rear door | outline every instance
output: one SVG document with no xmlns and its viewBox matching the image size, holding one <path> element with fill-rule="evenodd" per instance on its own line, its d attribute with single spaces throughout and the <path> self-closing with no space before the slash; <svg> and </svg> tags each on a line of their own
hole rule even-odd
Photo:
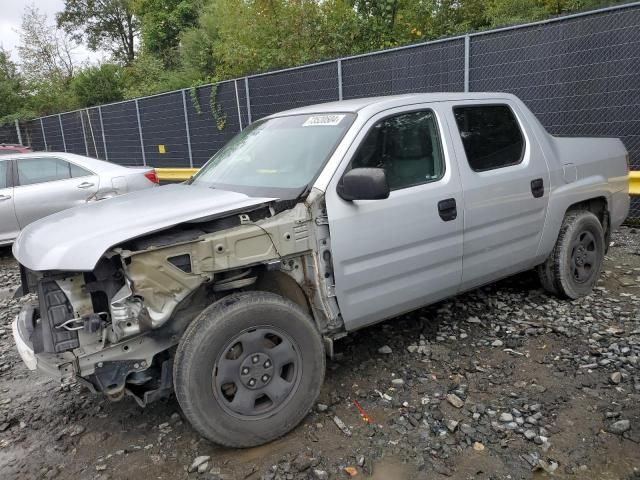
<svg viewBox="0 0 640 480">
<path fill-rule="evenodd" d="M 361 131 L 329 185 L 326 194 L 327 212 L 330 230 L 336 294 L 346 328 L 352 330 L 413 309 L 456 293 L 460 283 L 462 262 L 462 201 L 460 181 L 441 113 L 433 105 L 423 105 L 390 110 L 373 117 Z M 335 191 L 344 172 L 357 167 L 384 167 L 392 191 L 386 200 L 344 201 Z"/>
<path fill-rule="evenodd" d="M 448 110 L 464 194 L 464 242 L 462 290 L 472 288 L 529 268 L 534 266 L 544 224 L 549 194 L 549 171 L 542 151 L 535 138 L 527 135 L 528 127 L 525 119 L 514 102 L 506 101 L 480 101 L 451 103 Z"/>
<path fill-rule="evenodd" d="M 8 243 L 17 237 L 20 229 L 16 216 L 14 208 L 12 177 L 11 160 L 4 160 L 0 158 L 0 244 Z"/>
<path fill-rule="evenodd" d="M 16 178 L 14 193 L 16 215 L 21 228 L 34 221 L 56 212 L 75 206 L 83 204 L 97 192 L 99 184 L 99 177 L 93 173 L 83 168 L 56 157 L 26 157 L 17 159 L 15 168 Z"/>
</svg>

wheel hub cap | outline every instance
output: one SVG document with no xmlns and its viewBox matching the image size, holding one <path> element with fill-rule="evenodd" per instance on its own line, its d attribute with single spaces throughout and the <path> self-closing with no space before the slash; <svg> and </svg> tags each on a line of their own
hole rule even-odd
<svg viewBox="0 0 640 480">
<path fill-rule="evenodd" d="M 269 355 L 258 352 L 247 355 L 241 365 L 239 375 L 240 380 L 248 389 L 257 389 L 266 386 L 271 380 L 273 378 L 274 370 L 273 362 Z"/>
<path fill-rule="evenodd" d="M 590 231 L 581 231 L 575 238 L 572 243 L 571 265 L 571 269 L 574 280 L 578 283 L 586 283 L 592 279 L 593 274 L 596 270 L 598 259 L 596 239 Z"/>
<path fill-rule="evenodd" d="M 295 391 L 301 377 L 301 356 L 295 343 L 288 334 L 278 328 L 267 326 L 245 330 L 232 338 L 218 356 L 212 375 L 213 394 L 223 409 L 233 416 L 253 419 L 272 414 L 284 406 Z"/>
</svg>

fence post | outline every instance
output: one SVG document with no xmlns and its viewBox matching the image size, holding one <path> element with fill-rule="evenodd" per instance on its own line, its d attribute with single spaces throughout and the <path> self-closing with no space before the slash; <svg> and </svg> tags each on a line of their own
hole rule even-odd
<svg viewBox="0 0 640 480">
<path fill-rule="evenodd" d="M 191 143 L 190 138 L 190 129 L 189 125 L 187 108 L 186 95 L 185 90 L 182 90 L 182 95 L 184 115 L 184 119 L 186 131 L 187 144 L 188 148 L 189 160 L 190 168 L 193 168 L 193 160 Z"/>
<path fill-rule="evenodd" d="M 338 58 L 337 63 L 338 87 L 338 100 L 341 101 L 343 100 L 343 93 L 342 64 L 342 60 Z"/>
<path fill-rule="evenodd" d="M 86 135 L 84 118 L 83 117 L 82 110 L 79 111 L 81 122 L 81 124 L 83 132 L 83 137 L 84 139 L 86 156 L 88 157 L 89 156 L 89 152 L 88 147 Z"/>
<path fill-rule="evenodd" d="M 61 114 L 58 114 L 59 124 L 60 126 L 62 139 L 63 143 L 64 151 L 67 152 L 66 140 L 65 139 L 63 126 L 61 118 Z"/>
<path fill-rule="evenodd" d="M 107 162 L 108 160 L 108 156 L 107 147 L 104 128 L 103 121 L 101 106 L 98 106 L 99 117 L 103 144 L 105 159 Z"/>
<path fill-rule="evenodd" d="M 239 120 L 239 126 L 241 132 L 243 129 L 241 113 L 239 98 L 237 80 L 234 80 L 234 83 L 235 91 L 237 108 Z"/>
<path fill-rule="evenodd" d="M 252 124 L 251 108 L 250 99 L 249 88 L 249 84 L 248 77 L 245 77 L 245 86 L 246 96 L 247 110 L 247 114 L 248 124 Z"/>
<path fill-rule="evenodd" d="M 42 132 L 44 145 L 45 147 L 45 151 L 48 151 L 48 148 L 46 138 L 45 130 L 44 130 L 42 117 L 41 116 L 39 120 L 40 122 L 41 130 Z"/>
<path fill-rule="evenodd" d="M 470 78 L 469 74 L 470 64 L 470 37 L 467 33 L 464 38 L 465 43 L 464 44 L 464 91 L 469 93 L 469 82 Z"/>
<path fill-rule="evenodd" d="M 18 119 L 15 119 L 15 125 L 17 136 L 18 142 L 21 146 L 23 144 L 22 141 L 22 137 L 21 133 Z"/>
<path fill-rule="evenodd" d="M 138 126 L 140 142 L 143 162 L 143 165 L 146 166 L 146 157 L 144 147 L 143 135 L 142 130 L 140 116 L 138 99 L 135 99 L 135 103 L 136 111 Z"/>
</svg>

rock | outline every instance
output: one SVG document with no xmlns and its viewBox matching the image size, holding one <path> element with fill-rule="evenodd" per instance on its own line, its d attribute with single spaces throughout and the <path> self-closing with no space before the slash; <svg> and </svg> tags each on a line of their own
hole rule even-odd
<svg viewBox="0 0 640 480">
<path fill-rule="evenodd" d="M 384 345 L 378 349 L 378 353 L 382 354 L 387 355 L 392 353 L 392 349 L 387 345 Z"/>
<path fill-rule="evenodd" d="M 328 410 L 328 406 L 326 404 L 318 403 L 316 407 L 318 412 L 322 413 L 327 411 Z"/>
<path fill-rule="evenodd" d="M 499 419 L 502 422 L 508 423 L 513 421 L 513 415 L 510 413 L 505 413 L 507 412 L 500 414 Z"/>
<path fill-rule="evenodd" d="M 629 430 L 630 428 L 630 421 L 625 419 L 617 421 L 609 426 L 607 430 L 611 433 L 617 434 L 620 435 Z"/>
<path fill-rule="evenodd" d="M 449 403 L 456 408 L 462 408 L 464 405 L 464 401 L 454 394 L 449 394 L 445 397 Z"/>
<path fill-rule="evenodd" d="M 298 472 L 302 472 L 307 470 L 311 467 L 315 460 L 316 459 L 304 453 L 299 453 L 295 458 L 292 463 L 293 468 Z"/>
<path fill-rule="evenodd" d="M 451 419 L 446 421 L 446 425 L 449 431 L 453 433 L 456 429 L 459 423 L 460 422 Z"/>
<path fill-rule="evenodd" d="M 524 433 L 525 438 L 528 440 L 532 440 L 536 437 L 536 433 L 532 430 L 525 430 Z"/>
<path fill-rule="evenodd" d="M 313 469 L 311 473 L 312 473 L 312 478 L 315 480 L 328 480 L 329 476 L 327 471 L 319 469 Z"/>
<path fill-rule="evenodd" d="M 473 449 L 476 451 L 483 451 L 485 450 L 485 446 L 482 443 L 478 442 L 474 442 L 473 445 Z"/>
<path fill-rule="evenodd" d="M 199 456 L 194 459 L 192 463 L 188 469 L 188 473 L 192 473 L 198 470 L 200 466 L 206 463 L 209 461 L 211 457 L 206 455 L 202 455 L 204 456 Z"/>
<path fill-rule="evenodd" d="M 392 382 L 392 385 L 397 387 L 402 386 L 403 386 L 405 382 L 404 381 L 402 378 L 393 378 L 391 384 Z"/>
<path fill-rule="evenodd" d="M 346 425 L 339 417 L 335 416 L 334 415 L 333 420 L 336 425 L 345 435 L 349 437 L 351 436 L 351 432 L 349 428 Z"/>
<path fill-rule="evenodd" d="M 504 344 L 502 340 L 496 339 L 491 344 L 491 346 L 496 347 L 502 347 Z"/>
<path fill-rule="evenodd" d="M 619 372 L 615 372 L 611 374 L 610 378 L 610 382 L 613 384 L 617 385 L 621 383 L 622 377 L 621 373 Z"/>
<path fill-rule="evenodd" d="M 85 431 L 85 427 L 81 425 L 75 425 L 71 427 L 70 427 L 68 431 L 67 432 L 70 437 L 74 437 L 81 434 Z"/>
<path fill-rule="evenodd" d="M 105 471 L 107 467 L 105 464 L 97 464 L 95 468 L 96 471 Z"/>
</svg>

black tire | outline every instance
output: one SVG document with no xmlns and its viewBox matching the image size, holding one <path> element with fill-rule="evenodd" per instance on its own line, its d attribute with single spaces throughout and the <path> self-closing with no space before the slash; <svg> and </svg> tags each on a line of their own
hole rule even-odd
<svg viewBox="0 0 640 480">
<path fill-rule="evenodd" d="M 294 303 L 278 295 L 264 292 L 244 292 L 223 298 L 205 309 L 188 327 L 178 346 L 174 363 L 174 385 L 177 398 L 185 416 L 201 435 L 218 444 L 231 447 L 250 447 L 266 443 L 282 436 L 298 425 L 315 403 L 324 379 L 325 355 L 322 338 L 310 316 Z"/>
<path fill-rule="evenodd" d="M 545 262 L 536 269 L 543 287 L 549 292 L 563 298 L 575 299 L 589 294 L 598 281 L 602 265 L 606 245 L 603 228 L 598 218 L 591 212 L 581 210 L 569 212 L 565 217 L 554 248 L 551 254 Z"/>
</svg>

